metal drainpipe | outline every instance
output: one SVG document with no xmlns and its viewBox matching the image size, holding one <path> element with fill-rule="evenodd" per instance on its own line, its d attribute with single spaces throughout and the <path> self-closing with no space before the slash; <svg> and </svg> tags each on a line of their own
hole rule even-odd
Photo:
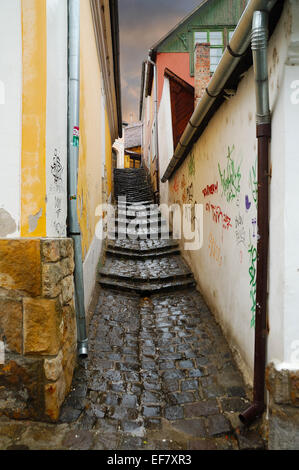
<svg viewBox="0 0 299 470">
<path fill-rule="evenodd" d="M 75 303 L 77 322 L 78 355 L 81 357 L 87 357 L 88 353 L 88 341 L 86 331 L 86 326 L 84 296 L 83 270 L 82 259 L 81 234 L 77 210 L 77 189 L 78 175 L 79 143 L 78 138 L 73 134 L 79 131 L 80 74 L 80 0 L 68 0 L 69 41 L 68 56 L 69 78 L 68 101 L 68 236 L 72 238 L 74 243 L 74 254 L 75 268 L 74 273 L 75 295 Z"/>
<path fill-rule="evenodd" d="M 155 134 L 156 148 L 156 185 L 157 187 L 156 192 L 155 203 L 159 204 L 160 183 L 159 172 L 159 153 L 158 132 L 158 89 L 157 70 L 157 66 L 155 62 L 154 62 L 149 58 L 148 57 L 148 62 L 149 62 L 153 65 L 154 69 L 154 84 L 155 92 L 154 90 L 155 102 L 155 114 L 156 130 Z"/>
<path fill-rule="evenodd" d="M 256 113 L 258 148 L 258 221 L 257 262 L 255 336 L 254 376 L 253 397 L 253 403 L 247 410 L 239 415 L 241 422 L 248 425 L 263 413 L 265 408 L 265 377 L 267 330 L 267 302 L 268 274 L 268 252 L 269 230 L 269 140 L 271 136 L 271 121 L 269 103 L 267 49 L 268 33 L 268 13 L 264 11 L 256 11 L 253 16 L 252 37 L 252 50 L 256 89 Z"/>
</svg>

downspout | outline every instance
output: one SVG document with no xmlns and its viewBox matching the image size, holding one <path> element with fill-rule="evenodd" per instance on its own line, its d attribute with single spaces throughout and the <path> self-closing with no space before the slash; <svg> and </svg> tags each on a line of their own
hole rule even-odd
<svg viewBox="0 0 299 470">
<path fill-rule="evenodd" d="M 68 236 L 73 239 L 74 247 L 74 256 L 75 266 L 74 273 L 75 295 L 75 302 L 77 325 L 77 330 L 78 352 L 79 357 L 87 357 L 88 353 L 88 341 L 86 331 L 83 272 L 81 238 L 81 234 L 77 210 L 77 192 L 78 172 L 79 150 L 79 141 L 78 137 L 79 129 L 80 82 L 80 0 L 68 0 L 68 19 L 69 23 L 68 54 L 69 79 L 68 92 Z"/>
<path fill-rule="evenodd" d="M 153 62 L 149 57 L 147 62 L 151 63 L 154 69 L 154 93 L 155 113 L 155 117 L 156 129 L 155 136 L 156 158 L 156 183 L 157 189 L 155 193 L 155 203 L 159 204 L 160 183 L 159 172 L 159 153 L 158 132 L 158 89 L 157 70 L 157 66 L 155 62 Z"/>
<path fill-rule="evenodd" d="M 263 413 L 265 408 L 265 377 L 267 330 L 267 299 L 268 277 L 269 211 L 269 140 L 271 136 L 271 121 L 269 105 L 268 71 L 267 52 L 268 30 L 268 13 L 264 11 L 255 11 L 253 18 L 251 45 L 252 49 L 256 94 L 256 115 L 258 147 L 258 197 L 257 220 L 258 230 L 257 253 L 256 303 L 255 326 L 254 380 L 253 389 L 253 402 L 249 408 L 239 415 L 241 422 L 248 425 Z"/>
</svg>

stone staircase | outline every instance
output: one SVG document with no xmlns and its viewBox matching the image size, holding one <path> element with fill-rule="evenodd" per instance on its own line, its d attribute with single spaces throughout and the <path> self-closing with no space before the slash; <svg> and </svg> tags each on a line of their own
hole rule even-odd
<svg viewBox="0 0 299 470">
<path fill-rule="evenodd" d="M 162 217 L 157 205 L 154 204 L 152 191 L 148 183 L 144 169 L 116 169 L 114 173 L 114 191 L 115 197 L 118 202 L 115 218 L 112 222 L 113 230 L 109 229 L 108 241 L 105 266 L 99 270 L 101 287 L 132 292 L 144 296 L 181 289 L 192 288 L 196 285 L 192 273 L 181 257 L 178 243 L 171 238 L 172 234 L 166 222 Z"/>
<path fill-rule="evenodd" d="M 114 169 L 114 194 L 116 202 L 120 196 L 125 196 L 128 202 L 147 202 L 145 201 L 152 202 L 153 200 L 153 193 L 152 189 L 148 183 L 146 172 L 143 168 L 135 169 L 128 168 L 130 169 Z"/>
</svg>

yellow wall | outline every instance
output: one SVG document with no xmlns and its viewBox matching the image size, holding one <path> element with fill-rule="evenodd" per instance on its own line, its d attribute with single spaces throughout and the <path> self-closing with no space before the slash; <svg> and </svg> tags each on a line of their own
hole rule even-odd
<svg viewBox="0 0 299 470">
<path fill-rule="evenodd" d="M 131 158 L 130 155 L 126 154 L 126 150 L 124 153 L 124 168 L 128 168 L 132 167 L 131 165 L 133 161 L 133 158 L 131 162 Z M 137 153 L 139 153 L 141 156 L 142 150 L 140 146 L 139 147 L 131 148 L 130 147 L 130 151 Z M 140 167 L 140 163 L 137 161 L 135 161 L 135 168 L 139 168 Z"/>
<path fill-rule="evenodd" d="M 102 111 L 103 101 L 103 97 L 101 91 L 101 77 L 96 46 L 90 6 L 89 1 L 81 1 L 81 63 L 80 72 L 81 76 L 80 91 L 80 137 L 79 158 L 78 181 L 78 213 L 82 236 L 82 248 L 83 258 L 85 258 L 95 234 L 95 228 L 99 219 L 95 215 L 96 208 L 102 201 L 102 157 L 102 134 L 101 130 L 105 124 Z"/>
<path fill-rule="evenodd" d="M 105 110 L 105 135 L 106 155 L 106 159 L 107 181 L 107 192 L 108 192 L 107 196 L 109 197 L 111 193 L 112 187 L 112 144 L 110 131 L 109 127 L 109 123 L 107 113 Z"/>
<path fill-rule="evenodd" d="M 22 148 L 21 169 L 22 173 L 21 182 L 21 237 L 46 237 L 46 114 L 47 70 L 47 49 L 46 0 L 22 0 L 22 38 L 23 60 L 23 86 L 22 109 Z"/>
</svg>

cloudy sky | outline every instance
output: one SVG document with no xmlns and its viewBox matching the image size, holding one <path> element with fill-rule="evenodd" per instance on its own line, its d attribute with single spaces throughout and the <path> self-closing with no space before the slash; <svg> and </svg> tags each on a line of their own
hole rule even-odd
<svg viewBox="0 0 299 470">
<path fill-rule="evenodd" d="M 146 59 L 151 46 L 161 38 L 179 22 L 183 18 L 195 9 L 201 2 L 201 0 L 119 0 L 120 41 L 122 92 L 122 100 L 123 120 L 130 122 L 132 116 L 133 121 L 138 120 L 138 114 L 140 93 L 141 71 L 142 61 Z"/>
</svg>

